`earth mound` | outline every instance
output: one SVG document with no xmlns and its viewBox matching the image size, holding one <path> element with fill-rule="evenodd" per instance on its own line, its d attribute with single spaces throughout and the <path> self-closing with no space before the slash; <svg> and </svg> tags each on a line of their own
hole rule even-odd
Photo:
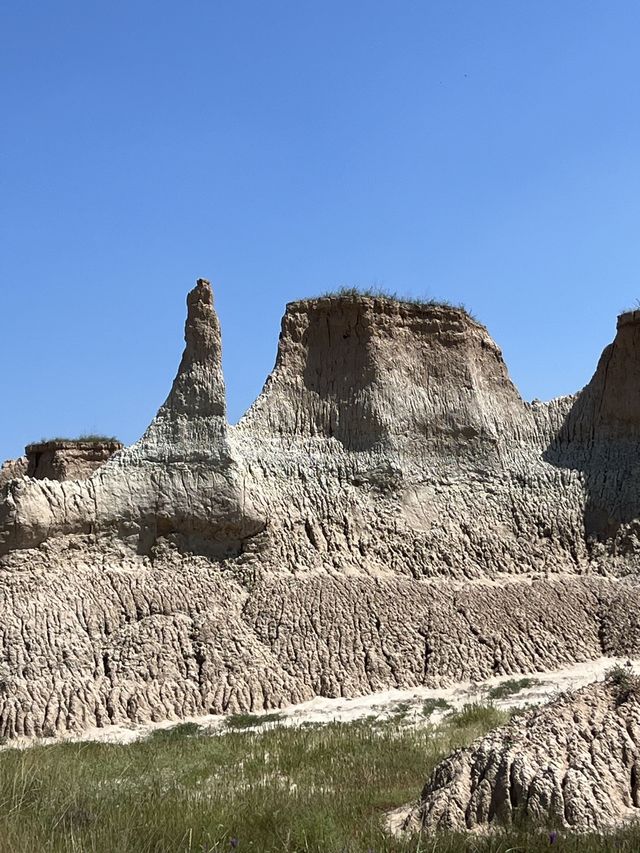
<svg viewBox="0 0 640 853">
<path fill-rule="evenodd" d="M 640 683 L 636 675 L 624 675 L 616 682 L 596 683 L 515 718 L 507 725 L 495 730 L 468 748 L 456 752 L 438 765 L 423 790 L 419 804 L 409 814 L 404 827 L 432 832 L 438 830 L 479 831 L 498 826 L 507 827 L 524 820 L 543 826 L 580 832 L 603 832 L 638 817 L 640 806 Z"/>
</svg>

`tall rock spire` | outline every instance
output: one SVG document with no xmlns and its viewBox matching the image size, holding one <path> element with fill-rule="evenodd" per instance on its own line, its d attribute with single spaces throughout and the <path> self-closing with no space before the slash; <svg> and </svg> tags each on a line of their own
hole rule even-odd
<svg viewBox="0 0 640 853">
<path fill-rule="evenodd" d="M 143 458 L 155 461 L 205 461 L 209 463 L 228 458 L 225 387 L 222 370 L 220 325 L 214 309 L 211 285 L 206 279 L 198 279 L 196 285 L 187 296 L 187 318 L 185 326 L 185 347 L 179 368 L 168 397 L 140 441 L 132 448 Z"/>
</svg>

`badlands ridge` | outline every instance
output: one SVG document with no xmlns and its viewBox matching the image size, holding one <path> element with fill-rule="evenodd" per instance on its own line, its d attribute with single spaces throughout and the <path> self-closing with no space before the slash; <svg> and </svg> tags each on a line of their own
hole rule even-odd
<svg viewBox="0 0 640 853">
<path fill-rule="evenodd" d="M 188 297 L 185 351 L 169 396 L 137 444 L 69 464 L 54 461 L 56 448 L 39 448 L 54 455 L 40 471 L 20 460 L 4 465 L 0 479 L 0 736 L 53 736 L 94 726 L 279 707 L 319 696 L 353 696 L 394 687 L 433 686 L 503 674 L 547 670 L 604 656 L 635 656 L 640 646 L 638 567 L 640 514 L 640 311 L 620 315 L 615 341 L 605 349 L 590 384 L 575 396 L 532 405 L 523 401 L 509 377 L 502 355 L 484 327 L 459 308 L 359 296 L 326 297 L 290 303 L 283 319 L 276 364 L 255 404 L 235 427 L 227 423 L 219 327 L 209 283 L 200 279 Z M 464 752 L 441 772 L 412 821 L 472 828 L 511 808 L 503 773 L 484 773 L 483 793 L 473 800 L 471 767 L 485 759 Z M 614 708 L 605 686 L 578 700 L 587 731 L 591 717 L 614 714 L 615 732 L 627 731 L 629 755 L 637 753 L 639 720 Z M 638 769 L 625 775 L 630 809 L 637 805 Z M 454 790 L 459 809 L 442 805 L 442 786 Z M 506 757 L 506 773 L 525 778 Z M 479 749 L 497 756 L 494 740 Z M 549 790 L 562 790 L 562 773 Z"/>
</svg>

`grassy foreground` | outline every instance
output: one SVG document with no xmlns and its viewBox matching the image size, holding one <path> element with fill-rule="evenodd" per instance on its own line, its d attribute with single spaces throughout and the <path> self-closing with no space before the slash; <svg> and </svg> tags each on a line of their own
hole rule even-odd
<svg viewBox="0 0 640 853">
<path fill-rule="evenodd" d="M 157 732 L 150 738 L 127 746 L 92 743 L 58 744 L 0 752 L 0 853 L 35 851 L 77 851 L 155 853 L 174 851 L 253 851 L 257 853 L 427 853 L 503 853 L 521 851 L 640 851 L 640 831 L 630 830 L 609 839 L 549 837 L 548 833 L 514 834 L 482 839 L 448 835 L 396 840 L 382 832 L 383 812 L 415 799 L 434 764 L 453 749 L 466 744 L 506 718 L 504 714 L 492 707 L 469 706 L 447 717 L 441 725 L 416 728 L 405 724 L 401 713 L 391 720 L 285 728 L 274 721 L 264 731 L 246 729 L 247 720 L 231 724 L 223 734 L 209 735 L 191 724 Z"/>
</svg>

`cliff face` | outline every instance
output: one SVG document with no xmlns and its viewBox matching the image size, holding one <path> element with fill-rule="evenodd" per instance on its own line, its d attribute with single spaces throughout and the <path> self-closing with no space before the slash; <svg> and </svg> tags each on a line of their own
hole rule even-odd
<svg viewBox="0 0 640 853">
<path fill-rule="evenodd" d="M 0 680 L 0 735 L 54 733 L 87 725 L 276 706 L 318 695 L 351 695 L 396 686 L 428 684 L 543 668 L 613 653 L 634 653 L 640 646 L 635 578 L 640 547 L 634 537 L 636 435 L 630 402 L 622 403 L 612 377 L 640 400 L 626 364 L 637 357 L 635 334 L 623 321 L 612 353 L 583 394 L 546 405 L 523 403 L 487 330 L 459 309 L 367 298 L 306 300 L 289 304 L 283 322 L 276 365 L 260 397 L 236 427 L 227 424 L 219 326 L 209 283 L 200 279 L 188 298 L 184 354 L 170 394 L 141 440 L 114 455 L 88 478 L 61 482 L 24 477 L 0 483 L 0 646 L 4 662 Z M 622 482 L 627 483 L 626 522 L 593 530 L 593 518 L 616 519 Z"/>
<path fill-rule="evenodd" d="M 619 445 L 637 441 L 640 436 L 640 310 L 621 314 L 617 323 L 617 333 L 613 343 L 605 348 L 592 380 L 580 394 L 565 424 L 562 439 L 579 454 L 582 445 L 589 447 L 606 441 L 610 450 L 615 453 Z"/>
<path fill-rule="evenodd" d="M 640 517 L 640 457 L 637 452 L 640 445 L 640 312 L 634 311 L 619 315 L 615 339 L 603 352 L 594 375 L 589 383 L 576 397 L 556 435 L 545 452 L 545 459 L 555 466 L 580 472 L 585 491 L 584 528 L 587 539 L 603 542 L 617 552 L 635 553 L 640 531 L 637 521 Z"/>
<path fill-rule="evenodd" d="M 462 310 L 431 304 L 422 305 L 380 298 L 326 298 L 289 303 L 282 324 L 276 364 L 261 396 L 240 424 L 242 429 L 269 436 L 335 438 L 347 450 L 397 449 L 417 453 L 440 448 L 478 453 L 495 446 L 500 439 L 512 439 L 530 431 L 528 413 L 508 375 L 500 352 L 483 327 Z"/>
</svg>

